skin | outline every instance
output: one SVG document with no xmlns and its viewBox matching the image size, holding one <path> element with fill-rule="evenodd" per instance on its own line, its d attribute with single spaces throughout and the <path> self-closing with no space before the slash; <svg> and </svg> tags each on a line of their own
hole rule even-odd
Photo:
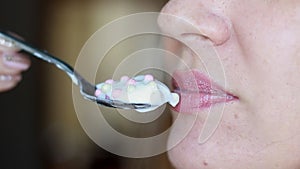
<svg viewBox="0 0 300 169">
<path fill-rule="evenodd" d="M 30 62 L 29 57 L 24 54 L 18 53 L 19 49 L 13 46 L 9 46 L 3 45 L 0 44 L 0 92 L 4 92 L 12 89 L 20 82 L 22 77 L 21 73 L 26 70 L 30 67 Z"/>
<path fill-rule="evenodd" d="M 182 34 L 190 32 L 188 28 L 171 18 L 160 17 L 158 22 L 164 32 L 176 37 L 190 45 L 200 48 L 203 43 L 211 43 L 224 67 L 224 71 L 226 75 L 226 86 L 220 85 L 227 91 L 238 97 L 239 100 L 225 105 L 223 117 L 218 127 L 208 141 L 199 145 L 197 140 L 205 119 L 209 112 L 207 109 L 201 110 L 196 118 L 196 112 L 183 115 L 184 122 L 178 124 L 171 132 L 169 140 L 186 133 L 180 130 L 197 118 L 190 132 L 181 142 L 168 152 L 169 157 L 175 168 L 186 169 L 197 169 L 201 168 L 214 169 L 300 169 L 300 52 L 300 1 L 292 0 L 170 0 L 162 10 L 162 13 L 178 16 L 193 24 L 201 33 L 192 35 L 188 38 Z M 183 54 L 182 58 L 190 63 L 190 67 L 202 70 L 202 66 L 196 58 L 188 54 Z M 180 44 L 173 42 L 166 42 L 168 50 L 177 49 Z M 173 112 L 174 120 L 179 112 Z M 211 79 L 218 82 L 219 78 Z"/>
</svg>

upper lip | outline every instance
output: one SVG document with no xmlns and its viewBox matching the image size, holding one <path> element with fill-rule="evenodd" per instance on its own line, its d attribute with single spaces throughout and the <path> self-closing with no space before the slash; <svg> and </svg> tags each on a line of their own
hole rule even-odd
<svg viewBox="0 0 300 169">
<path fill-rule="evenodd" d="M 238 99 L 237 97 L 227 92 L 201 72 L 196 70 L 190 70 L 188 71 L 178 71 L 174 72 L 173 77 L 173 82 L 174 92 L 178 93 L 181 96 L 180 103 L 174 108 L 179 111 L 191 112 L 199 110 L 217 103 L 226 102 Z"/>
</svg>

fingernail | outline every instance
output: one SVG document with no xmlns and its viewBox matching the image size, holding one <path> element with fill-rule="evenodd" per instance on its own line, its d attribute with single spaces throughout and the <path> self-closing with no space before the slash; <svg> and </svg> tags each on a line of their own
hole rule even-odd
<svg viewBox="0 0 300 169">
<path fill-rule="evenodd" d="M 19 69 L 24 70 L 25 70 L 29 67 L 28 63 L 25 62 L 20 58 L 21 57 L 13 54 L 3 54 L 3 62 L 6 66 Z"/>
<path fill-rule="evenodd" d="M 19 75 L 0 75 L 0 81 L 20 81 L 21 80 L 21 76 Z"/>
<path fill-rule="evenodd" d="M 0 45 L 10 48 L 15 47 L 15 44 L 11 41 L 1 38 L 0 39 Z"/>
</svg>

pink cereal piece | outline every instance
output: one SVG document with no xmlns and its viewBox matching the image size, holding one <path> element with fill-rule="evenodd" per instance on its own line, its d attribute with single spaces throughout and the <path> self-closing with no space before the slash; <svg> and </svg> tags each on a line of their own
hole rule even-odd
<svg viewBox="0 0 300 169">
<path fill-rule="evenodd" d="M 97 89 L 95 92 L 95 96 L 97 97 L 101 95 L 101 93 L 102 93 L 100 89 Z"/>
<path fill-rule="evenodd" d="M 122 90 L 117 89 L 112 91 L 112 96 L 113 98 L 117 98 L 121 96 L 122 92 Z"/>
<path fill-rule="evenodd" d="M 146 76 L 145 74 L 144 80 L 145 82 L 149 82 L 154 80 L 154 77 L 152 75 L 148 74 Z"/>
<path fill-rule="evenodd" d="M 127 76 L 122 76 L 120 80 L 120 81 L 125 82 L 129 80 L 129 77 Z"/>
<path fill-rule="evenodd" d="M 108 84 L 113 84 L 114 80 L 113 79 L 109 79 L 104 82 Z"/>
<path fill-rule="evenodd" d="M 133 79 L 129 79 L 127 83 L 127 85 L 135 85 L 136 83 L 137 82 Z"/>
</svg>

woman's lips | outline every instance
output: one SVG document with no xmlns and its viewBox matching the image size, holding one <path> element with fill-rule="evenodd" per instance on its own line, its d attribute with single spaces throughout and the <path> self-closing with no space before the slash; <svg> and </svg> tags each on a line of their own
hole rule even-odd
<svg viewBox="0 0 300 169">
<path fill-rule="evenodd" d="M 232 95 L 225 91 L 218 85 L 213 82 L 203 74 L 195 69 L 190 71 L 178 71 L 174 72 L 173 77 L 173 83 L 174 91 L 180 95 L 180 101 L 174 109 L 178 112 L 191 113 L 198 112 L 215 104 L 219 103 L 223 103 L 239 99 L 237 97 Z"/>
</svg>

